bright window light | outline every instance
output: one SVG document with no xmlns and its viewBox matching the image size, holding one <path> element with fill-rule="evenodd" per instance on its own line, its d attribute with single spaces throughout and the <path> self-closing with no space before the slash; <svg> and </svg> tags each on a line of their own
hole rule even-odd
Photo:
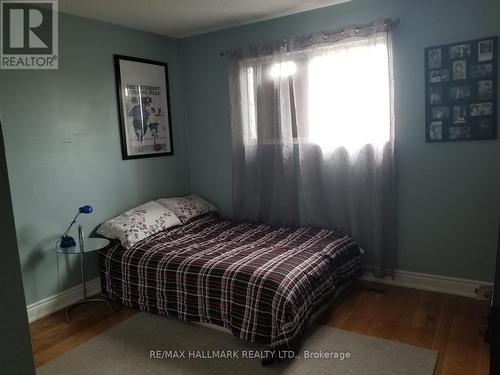
<svg viewBox="0 0 500 375">
<path fill-rule="evenodd" d="M 245 114 L 247 127 L 245 134 L 245 138 L 248 140 L 256 141 L 257 139 L 256 109 L 255 102 L 254 72 L 253 67 L 249 66 L 246 70 L 246 92 L 241 97 L 246 98 L 247 104 L 242 108 L 246 109 L 247 113 Z"/>
<path fill-rule="evenodd" d="M 309 141 L 320 145 L 324 151 L 333 150 L 339 147 L 344 147 L 349 151 L 356 151 L 368 144 L 383 146 L 390 138 L 390 92 L 387 47 L 383 44 L 376 46 L 357 47 L 347 50 L 341 49 L 313 58 L 309 64 L 308 101 Z"/>
<path fill-rule="evenodd" d="M 296 64 L 292 61 L 286 61 L 288 62 L 278 63 L 273 65 L 271 69 L 271 76 L 275 79 L 281 77 L 283 78 L 288 77 L 295 74 L 297 69 Z"/>
<path fill-rule="evenodd" d="M 258 141 L 257 126 L 257 115 L 259 102 L 257 90 L 269 90 L 265 85 L 266 80 L 293 76 L 295 81 L 293 87 L 302 91 L 295 94 L 294 108 L 297 112 L 297 118 L 307 123 L 297 123 L 300 141 L 319 145 L 324 152 L 330 152 L 342 147 L 351 152 L 356 152 L 368 144 L 381 148 L 391 139 L 391 102 L 388 49 L 384 42 L 377 44 L 373 43 L 363 46 L 353 46 L 318 50 L 306 55 L 297 54 L 295 59 L 301 59 L 300 68 L 308 71 L 297 74 L 298 65 L 292 60 L 273 64 L 269 71 L 270 76 L 260 79 L 258 72 L 251 64 L 243 65 L 241 78 L 242 86 L 242 114 L 246 126 L 244 138 L 248 141 Z M 260 110 L 276 110 L 272 106 L 268 108 L 264 103 Z M 285 112 L 282 116 L 288 116 L 289 108 L 282 108 Z M 260 141 L 274 141 L 267 138 Z"/>
</svg>

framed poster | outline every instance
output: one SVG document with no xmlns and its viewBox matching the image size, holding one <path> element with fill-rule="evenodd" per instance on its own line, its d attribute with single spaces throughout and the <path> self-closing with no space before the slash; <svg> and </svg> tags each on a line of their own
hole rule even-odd
<svg viewBox="0 0 500 375">
<path fill-rule="evenodd" d="M 173 155 L 172 126 L 170 108 L 168 77 L 168 67 L 166 63 L 118 55 L 114 56 L 118 103 L 120 114 L 120 127 L 123 159 L 130 159 L 169 155 Z"/>
<path fill-rule="evenodd" d="M 494 36 L 480 39 L 432 47 L 425 49 L 426 99 L 426 142 L 441 142 L 471 140 L 492 139 L 497 139 L 497 112 L 498 100 L 497 96 L 498 58 L 498 37 Z"/>
</svg>

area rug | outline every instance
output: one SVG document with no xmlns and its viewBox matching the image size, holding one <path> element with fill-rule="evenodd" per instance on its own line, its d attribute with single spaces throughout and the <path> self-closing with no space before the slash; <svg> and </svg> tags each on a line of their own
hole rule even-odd
<svg viewBox="0 0 500 375">
<path fill-rule="evenodd" d="M 261 367 L 261 358 L 265 356 L 266 347 L 250 344 L 221 331 L 167 317 L 144 313 L 139 313 L 37 369 L 37 375 L 59 375 L 102 374 L 108 375 L 135 374 L 148 375 L 167 374 L 171 375 L 222 374 L 240 375 L 245 374 L 285 374 L 290 375 L 315 374 L 344 374 L 369 375 L 378 374 L 433 375 L 437 360 L 437 353 L 426 349 L 354 333 L 322 325 L 313 326 L 294 359 L 288 359 L 267 367 Z M 283 356 L 293 356 L 293 352 Z"/>
</svg>

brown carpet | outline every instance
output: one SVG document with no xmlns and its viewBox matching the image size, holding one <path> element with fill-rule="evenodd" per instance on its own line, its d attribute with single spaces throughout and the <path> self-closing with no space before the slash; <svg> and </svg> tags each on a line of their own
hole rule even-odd
<svg viewBox="0 0 500 375">
<path fill-rule="evenodd" d="M 139 313 L 39 368 L 37 375 L 124 374 L 150 375 L 155 374 L 229 374 L 233 375 L 250 374 L 312 374 L 350 374 L 363 375 L 382 374 L 429 375 L 433 374 L 437 359 L 437 353 L 426 349 L 345 331 L 322 325 L 311 327 L 309 334 L 298 353 L 300 358 L 284 361 L 268 367 L 262 367 L 259 358 L 248 359 L 242 357 L 261 356 L 265 347 L 250 344 L 223 332 L 170 318 L 144 313 Z M 308 353 L 316 356 L 328 353 L 331 358 L 306 358 Z M 185 358 L 151 358 L 152 356 L 163 357 L 171 355 Z M 218 355 L 226 358 L 212 358 Z"/>
</svg>

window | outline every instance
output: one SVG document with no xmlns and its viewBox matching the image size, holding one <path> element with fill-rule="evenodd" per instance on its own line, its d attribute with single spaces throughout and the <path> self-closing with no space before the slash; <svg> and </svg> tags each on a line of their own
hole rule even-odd
<svg viewBox="0 0 500 375">
<path fill-rule="evenodd" d="M 356 150 L 367 144 L 384 145 L 390 138 L 390 100 L 389 77 L 387 50 L 383 44 L 375 47 L 361 47 L 353 48 L 348 51 L 340 50 L 313 58 L 308 65 L 309 74 L 308 87 L 309 141 L 319 144 L 325 149 L 332 149 L 342 146 L 350 150 Z"/>
<path fill-rule="evenodd" d="M 330 151 L 342 147 L 352 151 L 358 150 L 367 144 L 382 146 L 391 139 L 391 102 L 388 49 L 382 38 L 380 43 L 363 43 L 325 48 L 316 48 L 289 54 L 277 63 L 272 58 L 246 61 L 242 65 L 245 77 L 246 118 L 248 141 L 266 143 L 278 141 L 283 142 L 283 137 L 275 136 L 275 132 L 264 129 L 257 130 L 257 126 L 262 127 L 282 126 L 281 122 L 289 122 L 295 142 L 318 144 L 323 150 Z M 264 118 L 276 120 L 263 124 L 258 122 Z M 274 106 L 268 103 L 274 100 Z"/>
</svg>

